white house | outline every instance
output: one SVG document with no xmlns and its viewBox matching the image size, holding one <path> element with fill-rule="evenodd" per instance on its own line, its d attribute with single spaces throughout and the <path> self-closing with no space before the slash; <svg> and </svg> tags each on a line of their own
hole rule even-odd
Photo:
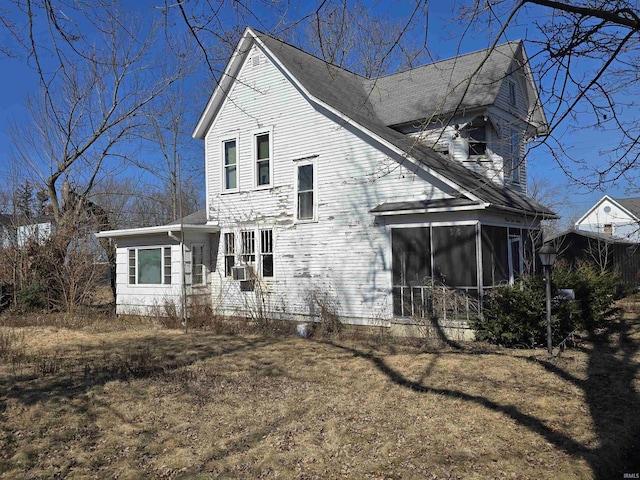
<svg viewBox="0 0 640 480">
<path fill-rule="evenodd" d="M 223 314 L 249 316 L 257 312 L 282 318 L 314 319 L 328 303 L 344 320 L 356 324 L 387 325 L 434 305 L 433 290 L 451 292 L 455 298 L 476 299 L 489 287 L 512 280 L 531 264 L 540 221 L 555 215 L 526 196 L 526 142 L 548 131 L 522 42 L 516 42 L 376 79 L 365 78 L 327 63 L 295 47 L 247 27 L 192 135 L 205 141 L 206 211 L 199 218 L 168 226 L 99 233 L 117 241 L 117 311 L 122 313 L 174 299 L 197 283 L 211 295 L 212 310 Z"/>
<path fill-rule="evenodd" d="M 615 198 L 605 195 L 578 220 L 575 224 L 575 229 L 593 232 L 607 234 L 637 243 L 640 243 L 640 197 L 630 198 Z"/>
<path fill-rule="evenodd" d="M 27 217 L 19 215 L 14 215 L 0 214 L 0 246 L 5 247 L 16 246 L 21 247 L 25 246 L 30 240 L 41 244 L 51 236 L 54 230 L 54 220 L 52 216 L 48 215 L 43 215 L 32 217 Z"/>
</svg>

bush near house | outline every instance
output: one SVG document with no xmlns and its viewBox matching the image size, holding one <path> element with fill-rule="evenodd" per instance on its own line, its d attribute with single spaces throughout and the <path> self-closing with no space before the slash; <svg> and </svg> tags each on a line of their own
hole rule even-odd
<svg viewBox="0 0 640 480">
<path fill-rule="evenodd" d="M 585 263 L 572 267 L 560 263 L 554 269 L 552 275 L 552 336 L 555 346 L 576 330 L 585 330 L 590 331 L 600 326 L 615 313 L 613 302 L 621 296 L 622 290 L 617 276 L 611 273 L 598 271 L 592 265 Z M 497 287 L 485 298 L 482 317 L 474 320 L 472 324 L 476 332 L 476 339 L 509 347 L 532 347 L 546 345 L 546 300 L 545 281 L 543 276 L 523 276 L 516 285 Z M 558 289 L 569 288 L 575 290 L 575 300 L 565 300 L 558 296 Z"/>
</svg>

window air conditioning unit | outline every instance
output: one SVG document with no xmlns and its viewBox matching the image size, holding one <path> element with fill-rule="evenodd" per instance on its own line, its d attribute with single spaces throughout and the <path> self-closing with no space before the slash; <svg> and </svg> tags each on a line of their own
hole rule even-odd
<svg viewBox="0 0 640 480">
<path fill-rule="evenodd" d="M 249 279 L 249 275 L 248 266 L 246 265 L 238 265 L 240 266 L 236 266 L 232 267 L 232 276 L 234 280 L 245 281 Z"/>
</svg>

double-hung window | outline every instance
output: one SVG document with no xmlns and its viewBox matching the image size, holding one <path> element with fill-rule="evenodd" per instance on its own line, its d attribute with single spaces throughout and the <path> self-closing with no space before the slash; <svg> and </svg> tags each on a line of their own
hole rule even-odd
<svg viewBox="0 0 640 480">
<path fill-rule="evenodd" d="M 509 105 L 516 106 L 517 98 L 516 84 L 513 81 L 509 80 L 508 83 Z"/>
<path fill-rule="evenodd" d="M 225 276 L 229 277 L 233 276 L 233 268 L 236 263 L 236 252 L 238 260 L 241 264 L 250 265 L 254 274 L 263 278 L 274 278 L 274 238 L 273 229 L 252 229 L 250 230 L 241 230 L 239 236 L 239 249 L 236 249 L 234 243 L 236 236 L 232 232 L 224 234 L 224 246 Z"/>
<path fill-rule="evenodd" d="M 128 254 L 128 272 L 129 284 L 152 285 L 167 284 L 171 284 L 171 247 L 160 247 L 156 248 L 137 248 L 129 249 Z"/>
<path fill-rule="evenodd" d="M 510 142 L 511 164 L 511 176 L 512 182 L 516 183 L 520 183 L 520 165 L 521 161 L 520 152 L 520 137 L 517 131 L 512 129 L 510 132 Z"/>
<path fill-rule="evenodd" d="M 481 125 L 479 126 L 473 126 L 469 127 L 468 131 L 469 151 L 469 156 L 481 156 L 486 155 L 487 146 L 486 129 L 486 125 Z"/>
<path fill-rule="evenodd" d="M 206 280 L 204 264 L 204 258 L 203 253 L 204 249 L 202 244 L 195 244 L 191 246 L 192 254 L 192 281 L 193 285 L 201 285 L 205 284 Z"/>
<path fill-rule="evenodd" d="M 314 220 L 316 211 L 315 172 L 315 163 L 297 164 L 297 220 Z"/>
<path fill-rule="evenodd" d="M 246 231 L 242 231 L 241 234 L 241 261 L 246 264 L 253 263 L 255 262 L 255 231 L 251 230 Z"/>
<path fill-rule="evenodd" d="M 260 230 L 260 253 L 262 277 L 273 277 L 274 275 L 273 241 L 273 231 L 269 228 L 264 230 Z"/>
<path fill-rule="evenodd" d="M 271 135 L 268 133 L 260 133 L 254 136 L 255 171 L 256 179 L 256 186 L 261 187 L 270 186 L 272 183 L 272 169 L 271 146 Z"/>
<path fill-rule="evenodd" d="M 225 276 L 232 276 L 232 269 L 235 264 L 235 237 L 234 233 L 230 232 L 224 234 L 224 243 L 225 253 L 224 257 L 225 265 Z"/>
<path fill-rule="evenodd" d="M 223 142 L 223 191 L 236 191 L 238 188 L 238 166 L 237 143 L 237 139 L 231 139 Z"/>
</svg>

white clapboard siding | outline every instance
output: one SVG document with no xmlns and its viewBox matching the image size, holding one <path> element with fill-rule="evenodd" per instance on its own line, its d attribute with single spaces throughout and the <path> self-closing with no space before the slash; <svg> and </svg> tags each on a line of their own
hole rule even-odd
<svg viewBox="0 0 640 480">
<path fill-rule="evenodd" d="M 380 148 L 349 124 L 317 111 L 265 56 L 258 68 L 246 63 L 206 137 L 208 203 L 211 218 L 219 221 L 222 232 L 247 228 L 274 228 L 275 279 L 263 281 L 262 288 L 267 291 L 265 303 L 273 310 L 288 315 L 310 315 L 318 312 L 310 298 L 327 295 L 338 303 L 340 313 L 353 319 L 391 318 L 391 262 L 388 228 L 374 224 L 375 218 L 369 211 L 382 202 L 447 198 L 451 189 L 395 153 L 391 159 Z M 312 156 L 316 164 L 318 219 L 316 223 L 295 224 L 294 220 L 296 160 Z M 221 249 L 218 255 L 217 275 L 213 275 L 213 304 L 223 312 L 243 314 L 256 302 L 256 294 L 240 292 L 238 282 L 224 277 L 224 255 Z M 270 128 L 273 135 L 273 189 L 260 190 L 254 189 L 252 149 L 253 133 L 261 128 Z M 222 168 L 221 141 L 229 135 L 238 135 L 240 193 L 221 193 Z"/>
</svg>

